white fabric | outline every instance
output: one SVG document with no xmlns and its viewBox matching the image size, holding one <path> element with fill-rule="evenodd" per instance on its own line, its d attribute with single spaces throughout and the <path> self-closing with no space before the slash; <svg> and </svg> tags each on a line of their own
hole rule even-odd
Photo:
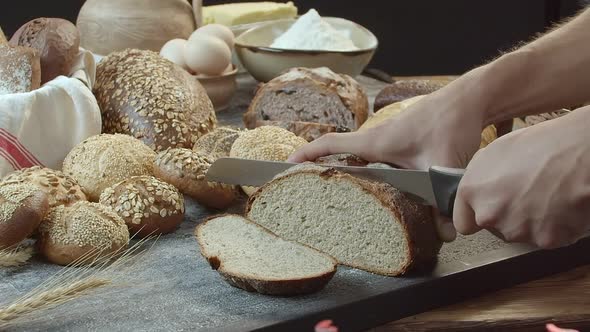
<svg viewBox="0 0 590 332">
<path fill-rule="evenodd" d="M 91 53 L 81 49 L 75 68 L 69 77 L 61 76 L 45 84 L 41 88 L 28 93 L 0 95 L 0 178 L 16 169 L 38 164 L 55 169 L 61 169 L 63 160 L 69 151 L 76 145 L 88 137 L 99 134 L 101 130 L 101 120 L 100 111 L 96 100 L 91 91 L 95 78 L 95 62 Z"/>
</svg>

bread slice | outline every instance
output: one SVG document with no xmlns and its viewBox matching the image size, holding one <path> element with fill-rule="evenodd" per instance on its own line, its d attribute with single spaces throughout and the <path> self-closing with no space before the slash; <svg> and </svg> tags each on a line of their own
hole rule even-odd
<svg viewBox="0 0 590 332">
<path fill-rule="evenodd" d="M 306 163 L 293 167 L 259 189 L 249 200 L 246 210 L 247 217 L 286 240 L 294 240 L 310 246 L 334 257 L 341 264 L 383 275 L 393 276 L 400 275 L 420 265 L 434 261 L 442 244 L 438 237 L 429 207 L 419 205 L 388 184 L 372 183 L 332 169 Z"/>
<path fill-rule="evenodd" d="M 253 129 L 262 126 L 275 126 L 283 128 L 306 140 L 306 141 L 310 142 L 328 133 L 337 132 L 337 133 L 350 132 L 351 130 L 347 128 L 334 125 L 311 122 L 295 121 L 280 121 L 260 120 L 256 120 L 253 125 L 246 128 Z"/>
<path fill-rule="evenodd" d="M 207 259 L 210 264 L 230 285 L 250 291 L 271 295 L 294 295 L 310 293 L 322 289 L 331 279 L 336 271 L 337 262 L 331 257 L 306 246 L 290 241 L 283 240 L 262 227 L 240 216 L 234 215 L 223 215 L 210 218 L 196 228 L 195 234 L 199 243 L 202 255 Z"/>
<path fill-rule="evenodd" d="M 18 47 L 12 47 L 7 44 L 3 45 L 0 44 L 0 95 L 18 93 L 23 93 L 32 91 L 40 87 L 41 80 L 40 57 L 38 52 L 33 48 L 17 46 Z"/>
</svg>

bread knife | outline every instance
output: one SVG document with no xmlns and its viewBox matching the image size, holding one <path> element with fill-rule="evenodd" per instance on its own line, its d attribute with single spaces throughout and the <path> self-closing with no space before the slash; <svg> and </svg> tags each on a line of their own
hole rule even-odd
<svg viewBox="0 0 590 332">
<path fill-rule="evenodd" d="M 436 207 L 443 216 L 452 217 L 454 202 L 458 186 L 465 170 L 433 166 L 428 171 L 389 168 L 319 165 L 324 167 L 336 169 L 354 176 L 374 181 L 387 183 L 407 194 L 411 198 L 421 203 Z M 261 186 L 270 181 L 277 175 L 298 164 L 283 162 L 252 160 L 236 158 L 218 158 L 210 167 L 206 175 L 207 181 L 237 185 L 256 186 Z"/>
</svg>

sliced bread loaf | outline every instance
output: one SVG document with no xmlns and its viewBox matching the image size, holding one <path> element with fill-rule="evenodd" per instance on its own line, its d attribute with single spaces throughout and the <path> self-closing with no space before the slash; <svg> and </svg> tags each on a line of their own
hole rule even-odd
<svg viewBox="0 0 590 332">
<path fill-rule="evenodd" d="M 394 276 L 402 274 L 419 265 L 434 261 L 442 244 L 437 235 L 430 208 L 416 204 L 390 185 L 370 182 L 339 172 L 332 168 L 327 168 L 311 164 L 301 164 L 290 169 L 262 187 L 250 198 L 246 210 L 247 217 L 279 236 L 287 240 L 294 240 L 310 246 L 334 257 L 342 264 L 379 274 Z"/>
<path fill-rule="evenodd" d="M 336 271 L 337 262 L 331 257 L 316 250 L 294 242 L 281 239 L 267 230 L 240 216 L 234 215 L 224 215 L 210 218 L 196 228 L 195 234 L 199 243 L 202 255 L 206 258 L 212 267 L 231 285 L 243 289 L 269 295 L 293 295 L 310 293 L 322 289 L 331 279 Z"/>
</svg>

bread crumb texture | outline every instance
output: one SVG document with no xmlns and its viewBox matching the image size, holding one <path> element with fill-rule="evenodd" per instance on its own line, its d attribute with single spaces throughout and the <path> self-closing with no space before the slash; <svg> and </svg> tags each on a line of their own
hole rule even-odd
<svg viewBox="0 0 590 332">
<path fill-rule="evenodd" d="M 141 224 L 144 218 L 149 218 L 154 215 L 164 218 L 170 216 L 184 213 L 184 199 L 178 190 L 173 186 L 157 179 L 151 176 L 136 176 L 105 189 L 100 198 L 101 203 L 112 207 L 115 212 L 131 223 L 137 225 Z"/>
<path fill-rule="evenodd" d="M 23 48 L 14 48 L 8 45 L 0 45 L 0 95 L 15 93 L 22 93 L 30 91 L 32 84 L 31 78 L 33 74 L 33 68 L 31 64 L 31 58 L 33 58 L 21 49 Z"/>
<path fill-rule="evenodd" d="M 129 240 L 129 233 L 126 225 L 122 219 L 110 207 L 97 203 L 81 201 L 69 207 L 63 206 L 59 206 L 52 209 L 39 228 L 42 236 L 48 237 L 51 242 L 62 245 L 71 245 L 80 247 L 89 246 L 99 250 L 125 245 Z"/>
<path fill-rule="evenodd" d="M 24 201 L 35 193 L 38 189 L 34 186 L 30 184 L 4 184 L 0 186 L 0 222 L 6 222 L 10 220 L 13 216 L 16 210 L 23 205 Z"/>
<path fill-rule="evenodd" d="M 103 122 L 103 132 L 128 134 L 140 139 L 154 150 L 159 151 L 169 147 L 180 147 L 191 148 L 199 137 L 215 128 L 217 120 L 213 106 L 203 87 L 186 71 L 152 51 L 129 49 L 118 52 L 114 52 L 101 61 L 97 67 L 97 76 L 94 91 L 100 106 Z"/>
<path fill-rule="evenodd" d="M 71 177 L 60 171 L 38 166 L 34 166 L 13 172 L 2 179 L 2 183 L 7 184 L 12 184 L 27 183 L 35 185 L 38 189 L 48 194 L 49 206 L 54 207 L 59 205 L 70 204 L 77 201 L 86 200 L 86 197 L 78 183 Z"/>
<path fill-rule="evenodd" d="M 282 128 L 274 126 L 263 126 L 255 129 L 243 132 L 236 140 L 233 145 L 230 152 L 231 157 L 260 160 L 279 161 L 284 161 L 294 152 L 299 148 L 306 144 L 306 140 Z"/>
</svg>

